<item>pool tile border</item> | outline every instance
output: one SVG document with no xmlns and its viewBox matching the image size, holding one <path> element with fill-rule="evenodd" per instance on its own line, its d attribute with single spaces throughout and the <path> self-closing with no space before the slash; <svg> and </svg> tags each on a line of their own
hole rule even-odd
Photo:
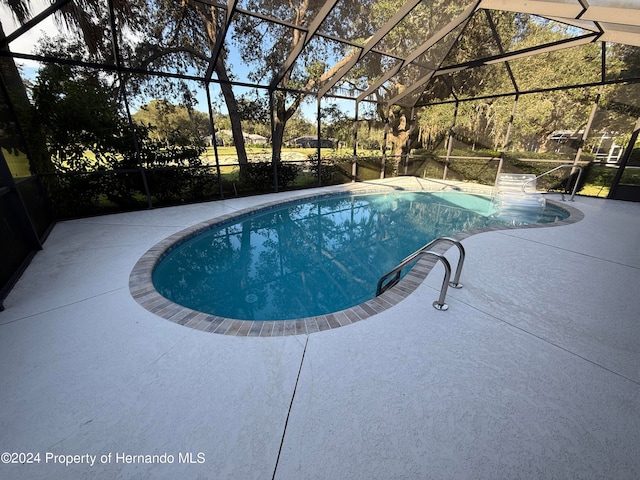
<svg viewBox="0 0 640 480">
<path fill-rule="evenodd" d="M 367 319 L 396 305 L 413 293 L 428 275 L 437 261 L 431 258 L 424 258 L 397 284 L 379 296 L 348 309 L 323 315 L 292 320 L 264 321 L 249 321 L 221 317 L 196 311 L 175 303 L 160 295 L 153 285 L 151 275 L 156 264 L 178 244 L 215 225 L 247 216 L 257 211 L 263 211 L 301 200 L 328 196 L 340 193 L 354 193 L 363 194 L 384 192 L 392 189 L 408 191 L 439 191 L 450 188 L 468 193 L 483 193 L 488 190 L 483 186 L 456 183 L 444 185 L 437 181 L 439 188 L 429 188 L 419 182 L 419 186 L 379 185 L 373 184 L 358 188 L 349 188 L 299 196 L 289 200 L 282 200 L 264 203 L 194 225 L 171 235 L 149 249 L 136 263 L 129 276 L 129 289 L 132 296 L 141 306 L 150 312 L 172 322 L 203 332 L 246 337 L 267 337 L 311 334 L 342 327 Z M 452 236 L 460 241 L 483 232 L 530 228 L 549 228 L 576 223 L 584 218 L 584 213 L 569 204 L 546 200 L 550 203 L 569 212 L 569 218 L 550 224 L 533 224 L 522 226 L 502 226 L 477 229 Z M 438 253 L 445 253 L 451 245 L 441 245 L 433 249 Z"/>
</svg>

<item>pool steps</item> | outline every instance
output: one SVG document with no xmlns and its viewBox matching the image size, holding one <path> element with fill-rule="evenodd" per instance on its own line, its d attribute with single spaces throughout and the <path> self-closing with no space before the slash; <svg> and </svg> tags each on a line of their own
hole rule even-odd
<svg viewBox="0 0 640 480">
<path fill-rule="evenodd" d="M 496 183 L 494 201 L 496 205 L 496 211 L 500 214 L 522 211 L 540 210 L 544 209 L 546 203 L 543 194 L 536 190 L 536 183 L 537 177 L 532 174 L 500 174 Z"/>
</svg>

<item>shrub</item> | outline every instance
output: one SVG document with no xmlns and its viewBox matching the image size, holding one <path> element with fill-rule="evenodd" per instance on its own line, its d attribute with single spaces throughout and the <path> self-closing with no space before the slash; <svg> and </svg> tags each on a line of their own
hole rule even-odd
<svg viewBox="0 0 640 480">
<path fill-rule="evenodd" d="M 323 159 L 320 166 L 318 165 L 317 156 L 317 152 L 308 156 L 310 164 L 309 171 L 317 180 L 319 172 L 320 176 L 320 185 L 330 185 L 339 184 L 349 180 L 351 177 L 351 157 L 334 158 L 328 159 Z"/>
<path fill-rule="evenodd" d="M 273 166 L 272 162 L 258 162 L 256 163 L 250 163 L 246 165 L 241 165 L 240 170 L 240 181 L 242 185 L 256 191 L 267 191 L 275 189 L 274 183 Z M 285 188 L 293 184 L 300 171 L 299 167 L 293 164 L 281 163 L 277 167 L 278 177 L 278 185 L 279 189 Z"/>
</svg>

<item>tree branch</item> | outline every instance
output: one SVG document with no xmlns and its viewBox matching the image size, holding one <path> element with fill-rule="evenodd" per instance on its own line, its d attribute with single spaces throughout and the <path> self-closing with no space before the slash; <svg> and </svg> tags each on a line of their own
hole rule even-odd
<svg viewBox="0 0 640 480">
<path fill-rule="evenodd" d="M 203 53 L 191 47 L 179 46 L 180 47 L 175 47 L 157 48 L 156 52 L 151 52 L 151 49 L 147 51 L 152 53 L 147 57 L 143 58 L 139 63 L 139 68 L 143 69 L 147 69 L 150 64 L 156 60 L 160 59 L 164 56 L 169 55 L 175 53 L 186 53 L 190 54 L 208 63 L 209 57 Z"/>
<path fill-rule="evenodd" d="M 345 65 L 350 62 L 352 58 L 356 55 L 356 51 L 353 52 L 345 56 L 330 69 L 323 73 L 317 80 L 312 78 L 309 79 L 303 89 L 308 91 L 313 89 L 315 86 L 320 85 L 331 78 Z M 285 121 L 292 117 L 300 106 L 303 100 L 306 98 L 307 94 L 301 93 L 302 94 L 297 94 L 291 106 L 286 110 Z"/>
</svg>

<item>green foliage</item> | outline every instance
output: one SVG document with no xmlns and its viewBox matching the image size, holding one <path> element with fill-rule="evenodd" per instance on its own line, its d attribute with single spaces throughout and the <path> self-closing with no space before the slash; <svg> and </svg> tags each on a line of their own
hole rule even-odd
<svg viewBox="0 0 640 480">
<path fill-rule="evenodd" d="M 143 166 L 147 169 L 147 185 L 150 193 L 157 202 L 167 204 L 197 198 L 210 180 L 200 158 L 205 149 L 201 137 L 204 120 L 185 107 L 172 105 L 167 102 L 152 102 L 146 111 L 148 124 L 129 124 L 117 100 L 118 90 L 110 85 L 105 78 L 94 71 L 64 64 L 46 64 L 39 72 L 33 91 L 34 102 L 50 148 L 55 154 L 54 162 L 58 170 L 67 174 L 56 184 L 51 184 L 51 192 L 58 211 L 70 215 L 83 214 L 87 210 L 103 208 L 105 201 L 122 209 L 138 208 L 145 204 L 146 190 L 139 168 Z"/>
<path fill-rule="evenodd" d="M 308 155 L 310 164 L 309 171 L 316 180 L 317 181 L 319 173 L 320 177 L 320 185 L 332 185 L 344 183 L 350 180 L 351 176 L 351 161 L 349 157 L 343 158 L 339 158 L 323 159 L 320 165 L 318 163 L 318 158 L 317 153 Z"/>
<path fill-rule="evenodd" d="M 183 105 L 175 105 L 166 100 L 152 100 L 133 115 L 133 119 L 138 123 L 147 127 L 149 131 L 149 136 L 167 145 L 203 145 L 203 137 L 209 135 L 210 129 L 210 124 L 208 115 Z"/>
<path fill-rule="evenodd" d="M 261 97 L 255 92 L 252 99 L 249 95 L 244 95 L 239 98 L 237 108 L 241 119 L 245 121 L 267 124 L 270 122 L 270 113 L 267 99 Z"/>
<path fill-rule="evenodd" d="M 50 150 L 53 154 L 53 162 L 57 170 L 73 174 L 57 185 L 52 185 L 54 201 L 58 208 L 65 210 L 75 203 L 90 204 L 98 200 L 100 193 L 100 178 L 95 175 L 78 175 L 106 168 L 113 169 L 123 157 L 130 156 L 133 149 L 130 145 L 124 152 L 120 147 L 123 142 L 123 137 L 131 138 L 128 127 L 121 117 L 118 104 L 114 97 L 114 91 L 99 77 L 97 72 L 62 64 L 48 64 L 40 69 L 33 90 L 33 97 L 35 108 Z"/>
<path fill-rule="evenodd" d="M 65 65 L 48 64 L 39 71 L 37 80 L 33 90 L 33 97 L 38 114 L 45 129 L 48 143 L 57 160 L 57 167 L 63 170 L 89 171 L 93 162 L 84 154 L 88 148 L 98 153 L 96 161 L 107 160 L 101 156 L 112 152 L 109 143 L 111 138 L 122 134 L 122 124 L 119 120 L 117 103 L 113 101 L 113 95 L 96 74 Z"/>
<path fill-rule="evenodd" d="M 321 117 L 322 121 L 321 130 L 321 137 L 327 139 L 335 139 L 344 144 L 352 141 L 353 135 L 353 119 L 349 117 L 335 104 L 332 104 L 327 107 L 321 109 Z"/>
<path fill-rule="evenodd" d="M 274 171 L 272 162 L 259 162 L 255 163 L 250 163 L 241 167 L 240 174 L 240 181 L 243 186 L 259 192 L 273 191 L 275 187 L 274 182 Z M 277 167 L 278 177 L 278 185 L 280 189 L 285 188 L 293 184 L 300 171 L 299 165 L 286 163 L 282 163 Z"/>
<path fill-rule="evenodd" d="M 2 153 L 13 176 L 15 178 L 29 177 L 31 174 L 30 168 L 27 156 L 23 153 L 17 150 L 12 150 L 10 151 L 3 148 Z"/>
<path fill-rule="evenodd" d="M 171 144 L 167 146 L 162 142 L 149 137 L 149 130 L 139 125 L 136 129 L 136 137 L 138 141 L 139 156 L 131 155 L 124 157 L 114 168 L 137 168 L 138 162 L 147 169 L 147 182 L 150 193 L 161 203 L 166 204 L 185 201 L 185 197 L 191 196 L 188 192 L 204 188 L 205 174 L 201 157 L 205 150 L 204 145 L 189 145 Z M 136 180 L 123 181 L 120 179 L 106 184 L 107 197 L 115 203 L 125 206 L 137 202 L 136 197 L 140 192 L 144 192 L 143 185 Z M 170 136 L 178 136 L 170 132 Z M 124 144 L 122 150 L 127 149 Z"/>
<path fill-rule="evenodd" d="M 286 140 L 304 136 L 316 136 L 317 126 L 305 118 L 299 110 L 288 121 L 285 128 Z"/>
<path fill-rule="evenodd" d="M 577 131 L 584 128 L 597 92 L 596 88 L 561 90 L 519 97 L 509 143 L 504 145 L 507 130 L 514 103 L 514 97 L 484 99 L 460 103 L 455 125 L 455 135 L 473 148 L 490 148 L 496 150 L 545 151 L 548 135 L 557 130 Z M 466 98 L 504 93 L 515 93 L 516 88 L 521 91 L 577 84 L 591 81 L 596 83 L 600 78 L 600 43 L 593 43 L 510 61 L 508 65 L 500 64 L 468 68 L 462 71 L 439 77 L 430 85 L 425 98 L 438 99 Z M 493 11 L 476 13 L 463 34 L 456 42 L 443 65 L 463 64 L 470 60 L 524 49 L 574 37 L 579 34 L 575 28 L 527 15 Z M 454 104 L 429 107 L 418 113 L 419 129 L 424 146 L 436 148 L 446 137 L 453 121 Z M 592 126 L 595 131 L 628 131 L 628 127 L 622 128 L 599 115 Z M 608 49 L 608 66 L 622 70 L 626 51 L 619 52 Z M 500 40 L 499 45 L 488 21 L 489 15 Z M 611 95 L 606 92 L 601 101 Z M 615 91 L 621 87 L 610 87 Z"/>
<path fill-rule="evenodd" d="M 371 150 L 375 150 L 381 152 L 384 134 L 384 124 L 380 121 L 373 119 L 369 119 L 367 120 L 359 120 L 357 134 L 358 142 L 358 149 Z"/>
<path fill-rule="evenodd" d="M 244 95 L 239 98 L 237 104 L 238 114 L 242 121 L 242 128 L 244 133 L 263 135 L 266 139 L 271 137 L 271 117 L 268 99 L 263 96 L 260 96 L 258 92 L 254 91 L 249 95 Z M 230 120 L 226 120 L 227 126 L 223 126 L 220 122 L 215 123 L 218 130 L 225 128 L 230 129 L 231 127 Z"/>
<path fill-rule="evenodd" d="M 453 123 L 454 113 L 454 104 L 444 104 L 422 109 L 418 112 L 417 118 L 419 133 L 418 137 L 420 144 L 424 146 L 428 151 L 434 149 L 445 140 Z"/>
</svg>

